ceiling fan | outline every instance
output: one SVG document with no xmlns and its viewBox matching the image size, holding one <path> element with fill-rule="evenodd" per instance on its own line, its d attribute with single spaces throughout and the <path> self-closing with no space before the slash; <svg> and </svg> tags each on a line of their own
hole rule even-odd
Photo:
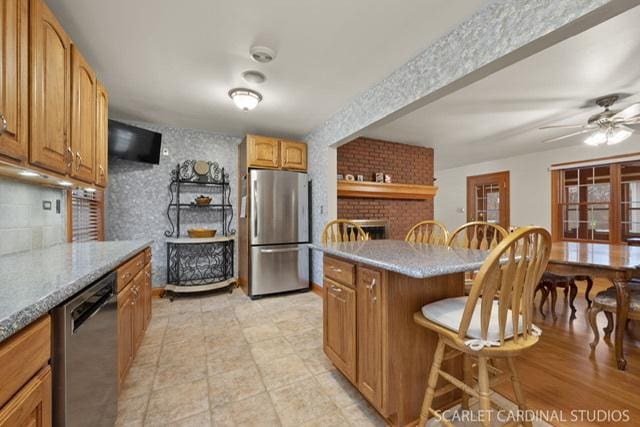
<svg viewBox="0 0 640 427">
<path fill-rule="evenodd" d="M 612 145 L 622 142 L 628 138 L 633 134 L 634 130 L 626 125 L 640 125 L 640 103 L 635 103 L 621 110 L 611 110 L 610 107 L 619 99 L 619 95 L 614 94 L 601 97 L 596 99 L 594 102 L 605 110 L 592 116 L 588 119 L 587 124 L 545 126 L 538 129 L 571 128 L 579 128 L 580 130 L 561 136 L 544 140 L 544 144 L 559 141 L 571 137 L 583 134 L 589 134 L 585 139 L 583 143 L 594 146 L 605 144 Z"/>
</svg>

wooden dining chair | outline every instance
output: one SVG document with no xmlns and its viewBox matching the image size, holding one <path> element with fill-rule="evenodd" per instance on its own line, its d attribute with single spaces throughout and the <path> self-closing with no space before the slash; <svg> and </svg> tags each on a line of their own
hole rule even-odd
<svg viewBox="0 0 640 427">
<path fill-rule="evenodd" d="M 435 245 L 446 245 L 448 240 L 448 232 L 445 226 L 440 222 L 433 220 L 426 220 L 416 224 L 410 229 L 405 238 L 405 241 L 413 243 L 423 243 Z"/>
<path fill-rule="evenodd" d="M 589 346 L 594 350 L 599 341 L 599 335 L 597 321 L 597 316 L 600 312 L 604 312 L 608 321 L 607 325 L 603 330 L 605 337 L 609 338 L 614 329 L 614 318 L 617 313 L 617 301 L 615 288 L 609 288 L 609 289 L 599 292 L 594 299 L 589 310 L 589 320 L 592 331 L 594 335 L 594 339 Z M 634 320 L 640 320 L 640 286 L 636 286 L 629 289 L 629 306 L 628 310 L 627 321 Z"/>
<path fill-rule="evenodd" d="M 478 249 L 489 250 L 494 248 L 509 234 L 504 228 L 497 224 L 480 221 L 475 221 L 464 224 L 455 230 L 450 236 L 447 243 L 449 247 L 459 248 Z"/>
<path fill-rule="evenodd" d="M 447 243 L 448 247 L 460 248 L 489 250 L 494 248 L 509 234 L 504 228 L 497 224 L 479 221 L 475 221 L 464 224 L 455 230 L 450 236 Z M 474 271 L 465 274 L 465 295 L 468 295 L 471 289 L 475 275 Z"/>
<path fill-rule="evenodd" d="M 415 323 L 437 333 L 438 339 L 432 365 L 427 380 L 427 385 L 420 416 L 420 427 L 432 416 L 447 425 L 453 425 L 431 406 L 434 398 L 459 388 L 463 391 L 462 402 L 463 409 L 469 409 L 469 397 L 478 398 L 481 411 L 490 411 L 492 403 L 499 406 L 491 397 L 491 383 L 510 377 L 519 409 L 526 410 L 526 403 L 514 359 L 537 342 L 542 331 L 533 324 L 533 291 L 545 269 L 550 255 L 551 235 L 542 227 L 523 227 L 512 233 L 493 249 L 484 262 L 475 280 L 469 296 L 443 299 L 426 305 L 414 315 Z M 442 362 L 458 356 L 463 356 L 464 381 L 441 369 Z M 511 374 L 504 374 L 492 364 L 493 359 L 505 359 Z M 439 377 L 450 383 L 436 390 Z M 483 417 L 482 424 L 487 427 L 492 423 L 487 417 Z M 474 382 L 473 367 L 477 367 L 477 388 Z M 452 349 L 445 354 L 447 346 Z M 472 357 L 478 361 L 474 365 Z"/>
<path fill-rule="evenodd" d="M 355 241 L 362 240 L 369 240 L 368 234 L 357 224 L 347 220 L 337 219 L 326 224 L 322 233 L 321 240 L 323 244 Z"/>
</svg>

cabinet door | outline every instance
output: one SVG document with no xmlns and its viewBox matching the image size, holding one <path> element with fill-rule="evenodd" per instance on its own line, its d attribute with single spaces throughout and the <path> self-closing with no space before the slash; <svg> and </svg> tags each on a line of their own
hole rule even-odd
<svg viewBox="0 0 640 427">
<path fill-rule="evenodd" d="M 95 73 L 74 45 L 72 45 L 72 82 L 71 86 L 72 94 L 71 125 L 71 146 L 74 158 L 71 175 L 80 180 L 90 183 L 94 183 L 94 178 L 96 138 L 96 99 L 97 83 Z"/>
<path fill-rule="evenodd" d="M 325 353 L 338 369 L 353 382 L 356 383 L 356 292 L 352 289 L 325 278 L 323 290 L 324 294 L 324 306 L 323 315 L 324 319 L 323 340 Z"/>
<path fill-rule="evenodd" d="M 380 410 L 382 403 L 382 329 L 381 288 L 382 275 L 380 271 L 359 266 L 357 276 L 357 324 L 358 346 L 358 387 L 361 393 L 376 407 Z"/>
<path fill-rule="evenodd" d="M 151 317 L 152 293 L 152 275 L 151 264 L 149 263 L 145 265 L 144 274 L 144 285 L 143 292 L 144 299 L 143 303 L 144 311 L 144 329 L 146 330 L 149 323 L 150 323 Z"/>
<path fill-rule="evenodd" d="M 133 324 L 133 352 L 135 353 L 141 342 L 144 335 L 145 314 L 144 299 L 144 286 L 145 278 L 144 271 L 140 271 L 135 277 L 132 284 L 133 288 L 135 304 L 134 303 Z"/>
<path fill-rule="evenodd" d="M 97 186 L 106 187 L 108 182 L 108 94 L 105 87 L 99 82 L 97 82 L 96 99 L 96 139 L 95 182 Z"/>
<path fill-rule="evenodd" d="M 273 138 L 253 135 L 247 135 L 248 164 L 247 167 L 266 168 L 276 169 L 280 167 L 280 162 L 279 141 Z"/>
<path fill-rule="evenodd" d="M 132 290 L 132 285 L 130 284 L 118 294 L 117 300 L 118 304 L 118 360 L 119 382 L 122 385 L 131 364 L 133 357 L 133 316 L 135 305 L 135 296 Z"/>
<path fill-rule="evenodd" d="M 281 167 L 285 169 L 298 170 L 307 170 L 307 147 L 305 143 L 294 141 L 281 140 L 280 144 L 281 158 Z"/>
<path fill-rule="evenodd" d="M 52 425 L 52 389 L 51 368 L 48 366 L 43 369 L 35 376 L 4 406 L 0 410 L 0 427 L 28 426 L 47 427 Z"/>
<path fill-rule="evenodd" d="M 0 154 L 12 160 L 22 164 L 27 158 L 28 152 L 28 28 L 28 0 L 4 0 L 0 9 L 0 61 Z"/>
<path fill-rule="evenodd" d="M 70 142 L 68 136 L 70 124 L 70 51 L 71 47 L 70 39 L 43 0 L 31 0 L 30 53 L 30 89 L 31 97 L 30 120 L 30 163 L 63 174 L 68 173 L 72 160 Z"/>
</svg>

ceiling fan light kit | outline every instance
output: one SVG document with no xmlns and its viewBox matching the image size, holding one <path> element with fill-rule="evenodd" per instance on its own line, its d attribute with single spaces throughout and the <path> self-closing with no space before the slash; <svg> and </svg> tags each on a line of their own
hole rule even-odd
<svg viewBox="0 0 640 427">
<path fill-rule="evenodd" d="M 605 110 L 590 117 L 586 125 L 560 125 L 546 126 L 539 129 L 562 128 L 580 128 L 580 130 L 561 136 L 545 140 L 544 142 L 554 142 L 582 134 L 589 133 L 583 142 L 588 145 L 597 146 L 605 144 L 610 145 L 614 145 L 626 140 L 634 133 L 634 129 L 624 125 L 629 125 L 640 124 L 640 103 L 635 103 L 620 111 L 616 110 L 613 111 L 609 109 L 620 97 L 614 94 L 601 97 L 595 100 L 596 104 Z"/>
</svg>

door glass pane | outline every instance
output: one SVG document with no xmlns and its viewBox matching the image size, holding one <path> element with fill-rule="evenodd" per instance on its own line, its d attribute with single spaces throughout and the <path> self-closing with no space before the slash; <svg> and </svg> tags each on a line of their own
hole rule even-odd
<svg viewBox="0 0 640 427">
<path fill-rule="evenodd" d="M 498 223 L 500 220 L 500 189 L 498 184 L 483 184 L 481 185 L 476 185 L 475 192 L 475 208 L 477 220 Z"/>
</svg>

